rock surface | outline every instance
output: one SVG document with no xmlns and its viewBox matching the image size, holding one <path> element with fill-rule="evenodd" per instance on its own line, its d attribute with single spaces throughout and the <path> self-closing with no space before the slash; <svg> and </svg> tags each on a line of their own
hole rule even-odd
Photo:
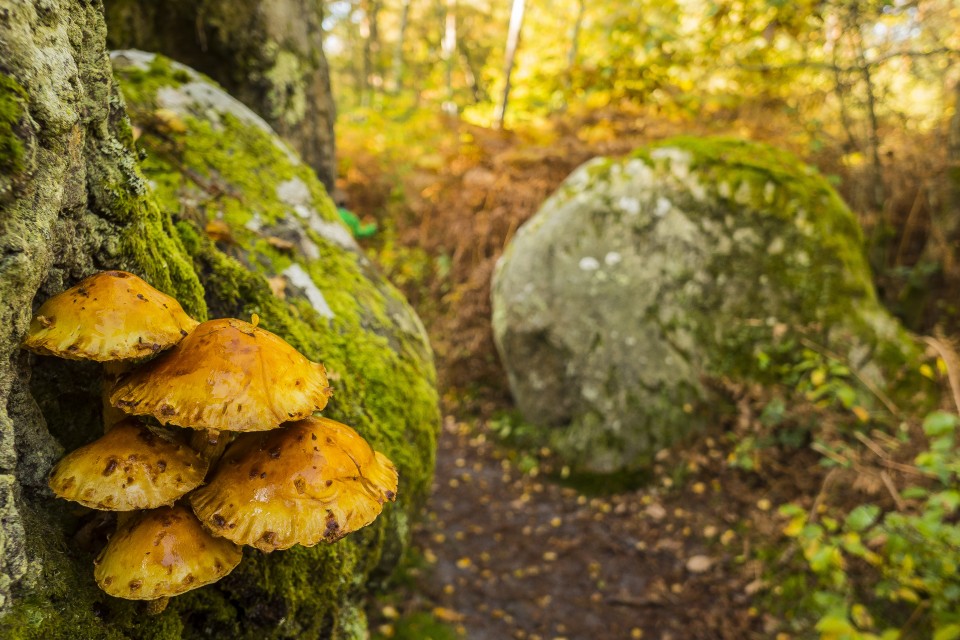
<svg viewBox="0 0 960 640">
<path fill-rule="evenodd" d="M 877 302 L 855 218 L 823 177 L 791 156 L 767 146 L 735 140 L 678 138 L 639 150 L 624 160 L 595 159 L 578 168 L 517 233 L 497 267 L 492 294 L 495 341 L 509 375 L 511 390 L 526 421 L 544 430 L 544 437 L 577 471 L 604 474 L 643 471 L 656 451 L 718 422 L 723 408 L 704 381 L 713 378 L 768 380 L 764 365 L 784 352 L 785 335 L 802 335 L 843 359 L 880 388 L 914 385 L 900 376 L 905 364 L 917 361 L 918 348 Z"/>
<path fill-rule="evenodd" d="M 129 53 L 114 58 L 135 123 L 132 129 L 104 51 L 102 6 L 58 0 L 38 11 L 22 4 L 0 28 L 0 38 L 15 44 L 7 61 L 15 75 L 0 79 L 18 88 L 12 140 L 0 145 L 13 150 L 11 179 L 1 184 L 0 311 L 4 320 L 0 341 L 0 535 L 0 637 L 9 638 L 356 638 L 365 635 L 364 596 L 396 564 L 409 537 L 408 523 L 426 499 L 432 473 L 439 420 L 432 357 L 421 324 L 406 302 L 362 256 L 313 172 L 258 118 L 201 75 L 148 54 Z M 351 425 L 395 462 L 401 473 L 399 496 L 372 525 L 337 543 L 268 554 L 248 549 L 239 567 L 222 581 L 175 598 L 161 615 L 145 616 L 140 604 L 108 597 L 94 584 L 92 560 L 114 526 L 112 519 L 56 501 L 45 485 L 45 475 L 56 458 L 101 434 L 98 367 L 84 363 L 28 355 L 17 348 L 33 308 L 90 273 L 111 267 L 133 271 L 181 302 L 194 318 L 259 316 L 261 326 L 280 335 L 308 357 L 327 366 L 336 393 L 324 415 Z M 142 162 L 137 162 L 133 139 L 137 137 Z"/>
</svg>

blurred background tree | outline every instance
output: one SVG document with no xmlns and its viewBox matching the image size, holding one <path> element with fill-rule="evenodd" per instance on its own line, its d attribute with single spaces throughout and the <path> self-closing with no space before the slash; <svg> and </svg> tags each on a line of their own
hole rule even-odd
<svg viewBox="0 0 960 640">
<path fill-rule="evenodd" d="M 591 3 L 580 0 L 528 1 L 515 51 L 508 46 L 510 18 L 515 2 L 504 0 L 341 0 L 328 3 L 324 25 L 335 95 L 347 122 L 374 113 L 397 122 L 419 110 L 460 114 L 462 121 L 487 128 L 502 120 L 506 128 L 548 125 L 602 137 L 609 122 L 655 117 L 681 123 L 711 123 L 730 132 L 770 141 L 797 152 L 832 177 L 849 203 L 861 216 L 880 290 L 888 304 L 917 330 L 959 313 L 951 304 L 922 293 L 960 282 L 960 118 L 954 116 L 960 93 L 960 6 L 953 0 L 615 0 Z"/>
</svg>

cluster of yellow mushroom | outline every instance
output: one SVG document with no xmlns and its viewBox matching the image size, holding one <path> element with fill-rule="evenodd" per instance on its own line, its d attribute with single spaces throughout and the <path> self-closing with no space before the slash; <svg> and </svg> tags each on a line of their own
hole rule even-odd
<svg viewBox="0 0 960 640">
<path fill-rule="evenodd" d="M 229 573 L 242 559 L 241 544 L 266 552 L 333 541 L 374 521 L 386 502 L 396 499 L 398 473 L 391 461 L 345 424 L 313 415 L 324 408 L 332 392 L 323 365 L 311 362 L 276 335 L 239 319 L 221 319 L 200 323 L 186 315 L 179 303 L 130 273 L 107 270 L 44 302 L 34 317 L 22 347 L 37 353 L 105 363 L 104 400 L 105 435 L 60 459 L 49 474 L 49 485 L 56 495 L 94 509 L 120 512 L 117 529 L 95 561 L 94 579 L 107 594 L 128 599 L 151 600 L 172 596 L 216 581 Z"/>
</svg>

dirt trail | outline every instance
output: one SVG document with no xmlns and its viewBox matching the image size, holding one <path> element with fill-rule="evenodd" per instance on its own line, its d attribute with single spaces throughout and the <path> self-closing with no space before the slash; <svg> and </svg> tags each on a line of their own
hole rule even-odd
<svg viewBox="0 0 960 640">
<path fill-rule="evenodd" d="M 524 473 L 482 431 L 448 417 L 443 430 L 429 518 L 416 530 L 415 543 L 430 565 L 420 576 L 417 587 L 449 619 L 458 623 L 470 640 L 528 639 L 576 639 L 741 640 L 766 637 L 772 623 L 753 607 L 752 595 L 762 584 L 743 562 L 754 526 L 770 527 L 772 503 L 757 488 L 744 485 L 735 473 L 722 473 L 722 451 L 707 446 L 684 461 L 663 459 L 664 465 L 697 469 L 680 488 L 665 488 L 671 481 L 663 476 L 656 487 L 593 499 L 532 472 Z"/>
</svg>

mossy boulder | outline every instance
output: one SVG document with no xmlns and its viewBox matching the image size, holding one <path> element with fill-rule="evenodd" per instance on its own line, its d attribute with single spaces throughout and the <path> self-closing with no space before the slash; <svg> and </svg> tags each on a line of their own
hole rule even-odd
<svg viewBox="0 0 960 640">
<path fill-rule="evenodd" d="M 391 573 L 409 541 L 409 523 L 423 507 L 432 477 L 439 424 L 438 401 L 431 350 L 415 312 L 360 251 L 313 171 L 259 118 L 203 76 L 163 58 L 140 52 L 122 52 L 112 57 L 133 125 L 127 121 L 121 100 L 115 120 L 75 136 L 83 149 L 105 140 L 122 158 L 136 138 L 141 163 L 129 166 L 128 182 L 113 184 L 111 206 L 130 214 L 127 224 L 79 225 L 59 241 L 80 255 L 88 244 L 97 249 L 67 272 L 52 271 L 34 304 L 96 269 L 125 267 L 177 298 L 196 319 L 260 316 L 260 326 L 280 335 L 310 359 L 326 364 L 335 393 L 323 415 L 351 425 L 397 465 L 401 477 L 398 497 L 373 524 L 336 543 L 265 554 L 247 547 L 240 566 L 218 583 L 178 596 L 161 615 L 145 616 L 142 604 L 108 597 L 94 584 L 92 561 L 113 525 L 110 518 L 54 500 L 42 479 L 58 454 L 95 438 L 100 431 L 98 368 L 81 363 L 15 354 L 30 385 L 15 385 L 9 397 L 18 454 L 15 476 L 0 475 L 17 501 L 0 502 L 0 509 L 17 517 L 0 527 L 0 548 L 23 561 L 6 574 L 9 599 L 1 603 L 0 636 L 7 638 L 360 638 L 367 634 L 363 604 L 370 591 Z M 12 327 L 22 332 L 30 312 L 28 304 Z M 111 81 L 98 67 L 83 82 Z M 88 17 L 93 26 L 103 22 L 95 6 Z M 18 285 L 1 271 L 3 290 Z M 94 175 L 86 188 L 101 188 Z M 65 186 L 84 189 L 83 180 Z"/>
<path fill-rule="evenodd" d="M 527 421 L 543 429 L 545 438 L 577 471 L 602 474 L 641 472 L 657 451 L 721 421 L 725 404 L 711 391 L 710 380 L 783 382 L 772 363 L 801 357 L 797 339 L 818 353 L 842 359 L 887 400 L 889 395 L 905 403 L 921 402 L 928 389 L 918 371 L 921 353 L 914 341 L 877 302 L 856 219 L 823 177 L 791 155 L 765 145 L 738 140 L 678 138 L 639 150 L 625 159 L 595 159 L 578 168 L 516 234 L 498 266 L 493 283 L 493 320 L 495 339 L 517 403 Z"/>
</svg>

